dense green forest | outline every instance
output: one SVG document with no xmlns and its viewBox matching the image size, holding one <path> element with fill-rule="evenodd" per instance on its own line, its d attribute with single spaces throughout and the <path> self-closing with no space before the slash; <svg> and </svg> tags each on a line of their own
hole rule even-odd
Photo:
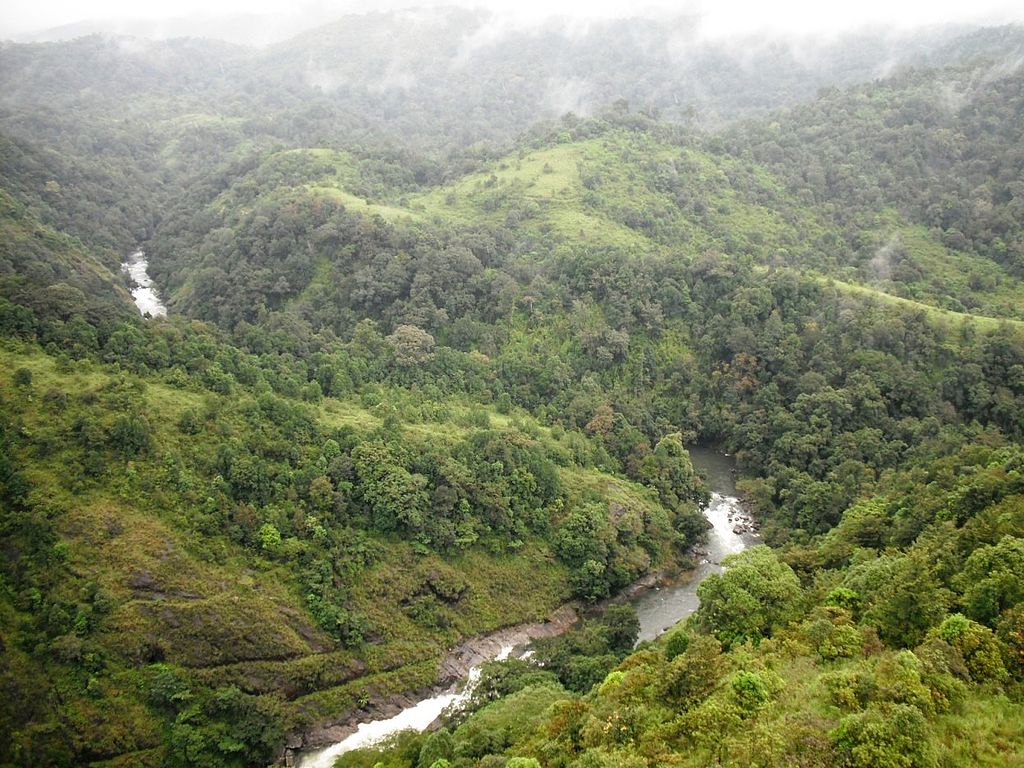
<svg viewBox="0 0 1024 768">
<path fill-rule="evenodd" d="M 635 616 L 613 607 L 520 660 L 489 666 L 470 701 L 438 730 L 344 756 L 348 766 L 945 766 L 1024 765 L 1024 78 L 1019 27 L 837 41 L 818 52 L 829 67 L 798 66 L 789 49 L 767 46 L 742 63 L 709 46 L 670 66 L 671 43 L 686 30 L 601 24 L 567 45 L 557 24 L 463 50 L 488 21 L 465 11 L 360 16 L 262 50 L 198 40 L 147 42 L 90 37 L 62 44 L 0 45 L 0 707 L 0 766 L 267 766 L 315 728 L 446 682 L 440 659 L 465 638 L 610 598 L 645 575 L 686 566 L 705 529 L 708 491 L 685 446 L 707 444 L 736 455 L 744 503 L 756 514 L 765 540 L 701 583 L 699 612 L 656 642 L 635 648 Z M 139 317 L 119 264 L 142 246 L 169 317 Z M 883 55 L 896 71 L 875 80 Z"/>
</svg>

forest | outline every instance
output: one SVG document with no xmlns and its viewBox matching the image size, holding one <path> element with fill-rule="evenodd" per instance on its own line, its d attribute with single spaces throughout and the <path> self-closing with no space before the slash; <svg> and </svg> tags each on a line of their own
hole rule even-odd
<svg viewBox="0 0 1024 768">
<path fill-rule="evenodd" d="M 272 766 L 320 728 L 447 685 L 444 654 L 469 639 L 573 607 L 584 619 L 563 635 L 536 641 L 529 658 L 487 663 L 471 696 L 433 728 L 346 753 L 336 765 L 393 768 L 578 768 L 717 765 L 914 768 L 1024 765 L 1024 69 L 1024 28 L 1013 26 L 843 38 L 822 45 L 816 65 L 781 45 L 761 47 L 743 63 L 710 44 L 673 49 L 688 30 L 632 20 L 572 35 L 555 22 L 468 50 L 489 22 L 480 12 L 445 10 L 359 15 L 262 49 L 198 39 L 144 41 L 92 36 L 61 43 L 0 44 L 0 735 L 0 766 Z M 613 599 L 640 579 L 693 567 L 708 526 L 709 487 L 687 452 L 697 445 L 735 456 L 741 500 L 756 518 L 762 539 L 698 585 L 698 611 L 653 641 L 637 642 L 637 615 Z M 168 316 L 139 316 L 122 262 L 141 248 Z"/>
</svg>

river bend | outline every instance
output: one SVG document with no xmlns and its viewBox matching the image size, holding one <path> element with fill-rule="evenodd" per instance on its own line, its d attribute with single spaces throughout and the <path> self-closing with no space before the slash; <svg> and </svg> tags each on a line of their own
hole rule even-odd
<svg viewBox="0 0 1024 768">
<path fill-rule="evenodd" d="M 705 577 L 722 570 L 721 560 L 728 555 L 740 552 L 758 542 L 751 523 L 736 494 L 733 462 L 731 458 L 708 449 L 691 447 L 690 454 L 695 468 L 707 477 L 713 496 L 705 514 L 711 524 L 706 543 L 696 553 L 698 565 L 673 581 L 640 592 L 629 601 L 635 606 L 640 622 L 639 640 L 652 640 L 694 612 L 698 608 L 697 587 Z M 481 671 L 479 666 L 472 668 L 465 679 L 445 692 L 422 700 L 391 718 L 361 724 L 356 731 L 343 740 L 324 748 L 297 753 L 295 764 L 298 768 L 331 768 L 337 757 L 346 752 L 369 745 L 405 729 L 424 730 L 441 715 L 445 708 L 468 697 Z M 500 659 L 508 657 L 513 650 L 512 645 L 502 645 L 493 658 Z"/>
</svg>

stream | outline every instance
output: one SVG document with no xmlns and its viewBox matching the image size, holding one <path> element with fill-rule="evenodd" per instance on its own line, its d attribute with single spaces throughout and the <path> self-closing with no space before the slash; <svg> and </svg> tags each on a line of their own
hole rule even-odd
<svg viewBox="0 0 1024 768">
<path fill-rule="evenodd" d="M 706 543 L 696 551 L 697 567 L 684 573 L 674 582 L 643 591 L 630 601 L 637 610 L 640 626 L 639 641 L 652 640 L 695 611 L 699 604 L 696 592 L 699 584 L 706 576 L 722 571 L 721 560 L 728 555 L 740 552 L 759 541 L 750 519 L 736 495 L 733 459 L 706 448 L 689 448 L 694 467 L 705 476 L 712 491 L 711 501 L 703 512 L 713 527 L 708 531 Z"/>
<path fill-rule="evenodd" d="M 757 543 L 758 538 L 736 495 L 733 459 L 707 448 L 689 448 L 694 467 L 705 476 L 712 491 L 712 498 L 704 513 L 711 524 L 706 543 L 695 553 L 698 565 L 675 580 L 643 591 L 630 600 L 636 609 L 640 623 L 639 641 L 652 640 L 695 611 L 698 606 L 697 587 L 707 575 L 722 571 L 721 560 L 727 555 L 739 552 Z M 480 673 L 480 666 L 474 666 L 465 679 L 443 693 L 426 698 L 391 718 L 361 724 L 350 736 L 328 747 L 295 753 L 296 768 L 331 768 L 337 757 L 346 752 L 366 746 L 404 729 L 424 730 L 450 705 L 468 698 Z M 506 659 L 522 647 L 503 643 L 491 658 Z"/>
<path fill-rule="evenodd" d="M 129 255 L 121 266 L 122 271 L 129 275 L 135 286 L 130 292 L 142 316 L 148 314 L 153 317 L 166 316 L 167 309 L 158 296 L 152 280 L 148 274 L 148 263 L 145 254 L 142 250 L 137 250 Z"/>
</svg>

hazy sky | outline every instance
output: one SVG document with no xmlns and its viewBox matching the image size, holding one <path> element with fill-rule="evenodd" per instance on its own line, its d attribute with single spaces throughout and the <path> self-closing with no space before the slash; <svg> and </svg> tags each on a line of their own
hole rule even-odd
<svg viewBox="0 0 1024 768">
<path fill-rule="evenodd" d="M 312 25 L 347 12 L 426 5 L 461 5 L 480 6 L 522 16 L 538 17 L 550 14 L 597 17 L 644 15 L 648 12 L 701 13 L 705 34 L 716 37 L 736 33 L 768 32 L 808 35 L 838 31 L 873 24 L 908 26 L 949 22 L 986 22 L 1024 21 L 1024 2 L 1003 0 L 835 0 L 675 0 L 470 0 L 248 0 L 44 0 L 0 0 L 0 38 L 10 38 L 57 26 L 88 20 L 161 20 L 196 15 L 211 17 L 235 14 L 266 14 L 301 22 L 305 17 Z"/>
</svg>

